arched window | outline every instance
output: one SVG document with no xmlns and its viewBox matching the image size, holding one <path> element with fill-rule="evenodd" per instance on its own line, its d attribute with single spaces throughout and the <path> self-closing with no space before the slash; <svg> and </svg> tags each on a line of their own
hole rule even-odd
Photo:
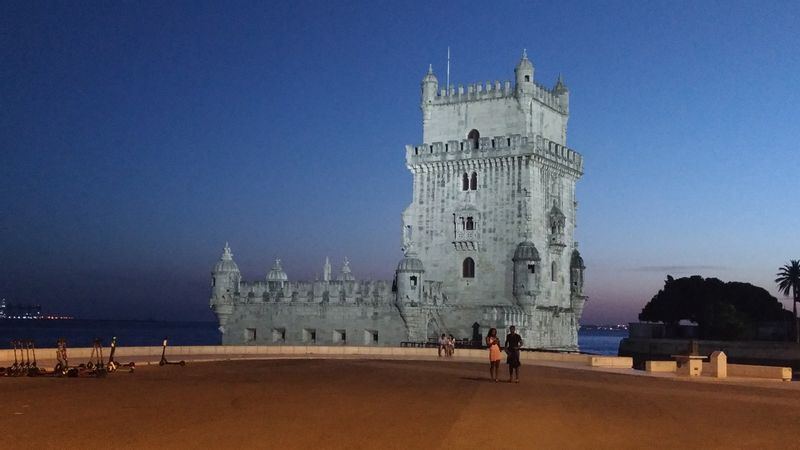
<svg viewBox="0 0 800 450">
<path fill-rule="evenodd" d="M 551 263 L 551 281 L 555 282 L 556 280 L 556 274 L 557 268 L 556 263 L 555 261 Z"/>
<path fill-rule="evenodd" d="M 478 130 L 474 129 L 470 131 L 468 135 L 468 139 L 472 140 L 473 149 L 478 149 L 479 147 L 480 134 Z"/>
<path fill-rule="evenodd" d="M 467 217 L 466 222 L 466 230 L 474 230 L 474 222 L 472 217 Z"/>
<path fill-rule="evenodd" d="M 462 177 L 462 190 L 465 191 L 469 190 L 469 177 L 465 172 Z"/>
<path fill-rule="evenodd" d="M 470 181 L 470 190 L 476 190 L 477 188 L 477 174 L 478 173 L 474 172 L 471 174 Z"/>
<path fill-rule="evenodd" d="M 475 270 L 474 259 L 467 257 L 469 258 L 464 259 L 462 266 L 462 278 L 474 278 L 475 274 Z"/>
</svg>

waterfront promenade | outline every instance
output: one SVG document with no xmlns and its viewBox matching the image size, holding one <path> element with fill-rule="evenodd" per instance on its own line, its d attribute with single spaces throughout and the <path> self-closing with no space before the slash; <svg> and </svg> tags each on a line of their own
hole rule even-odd
<svg viewBox="0 0 800 450">
<path fill-rule="evenodd" d="M 141 366 L 135 374 L 115 373 L 104 379 L 0 378 L 0 428 L 0 448 L 71 448 L 94 444 L 132 448 L 609 448 L 725 447 L 784 448 L 796 445 L 795 428 L 800 421 L 800 390 L 789 382 L 764 382 L 753 384 L 698 382 L 541 365 L 524 365 L 520 385 L 487 381 L 486 364 L 454 361 L 412 361 L 365 359 L 276 359 L 197 363 L 181 366 Z"/>
</svg>

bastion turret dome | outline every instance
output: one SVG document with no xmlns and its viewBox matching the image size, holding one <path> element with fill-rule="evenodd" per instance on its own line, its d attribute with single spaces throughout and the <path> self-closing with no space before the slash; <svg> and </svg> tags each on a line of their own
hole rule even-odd
<svg viewBox="0 0 800 450">
<path fill-rule="evenodd" d="M 400 261 L 397 268 L 397 272 L 424 272 L 424 266 L 421 260 L 417 258 L 415 254 L 408 254 Z"/>
<path fill-rule="evenodd" d="M 267 281 L 274 281 L 283 282 L 288 281 L 288 275 L 284 272 L 282 268 L 280 259 L 276 259 L 275 264 L 272 268 L 267 275 Z"/>
<path fill-rule="evenodd" d="M 216 264 L 213 271 L 216 273 L 233 272 L 239 272 L 239 269 L 237 265 L 233 260 L 231 250 L 227 242 L 226 243 L 222 255 L 220 259 Z"/>
<path fill-rule="evenodd" d="M 533 243 L 529 241 L 524 241 L 519 244 L 516 249 L 512 261 L 540 261 L 540 257 L 538 251 Z"/>
<path fill-rule="evenodd" d="M 515 68 L 515 72 L 519 72 L 521 70 L 529 71 L 533 71 L 533 66 L 532 62 L 528 59 L 526 50 L 524 50 L 523 55 L 521 59 Z"/>
</svg>

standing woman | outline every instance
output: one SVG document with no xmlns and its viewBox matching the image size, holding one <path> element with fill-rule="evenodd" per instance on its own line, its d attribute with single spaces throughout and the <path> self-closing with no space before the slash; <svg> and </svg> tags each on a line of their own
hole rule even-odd
<svg viewBox="0 0 800 450">
<path fill-rule="evenodd" d="M 486 344 L 489 350 L 490 368 L 490 376 L 496 383 L 498 380 L 500 362 L 502 358 L 501 354 L 500 341 L 498 337 L 496 328 L 491 328 L 486 338 Z"/>
</svg>

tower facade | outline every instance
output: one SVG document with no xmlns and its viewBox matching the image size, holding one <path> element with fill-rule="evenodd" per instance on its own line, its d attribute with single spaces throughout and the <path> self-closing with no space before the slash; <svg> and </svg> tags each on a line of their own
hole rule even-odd
<svg viewBox="0 0 800 450">
<path fill-rule="evenodd" d="M 414 177 L 412 201 L 402 215 L 404 233 L 414 237 L 405 241 L 424 265 L 426 279 L 439 281 L 453 311 L 446 313 L 448 327 L 466 333 L 469 326 L 478 323 L 484 328 L 518 326 L 528 347 L 576 349 L 578 323 L 583 307 L 583 262 L 576 266 L 574 254 L 580 258 L 575 241 L 577 203 L 575 186 L 583 171 L 582 155 L 566 147 L 569 91 L 560 76 L 552 89 L 534 81 L 534 65 L 524 53 L 515 70 L 515 84 L 497 81 L 440 89 L 431 68 L 422 80 L 422 117 L 423 145 L 406 146 L 406 165 Z"/>
</svg>

